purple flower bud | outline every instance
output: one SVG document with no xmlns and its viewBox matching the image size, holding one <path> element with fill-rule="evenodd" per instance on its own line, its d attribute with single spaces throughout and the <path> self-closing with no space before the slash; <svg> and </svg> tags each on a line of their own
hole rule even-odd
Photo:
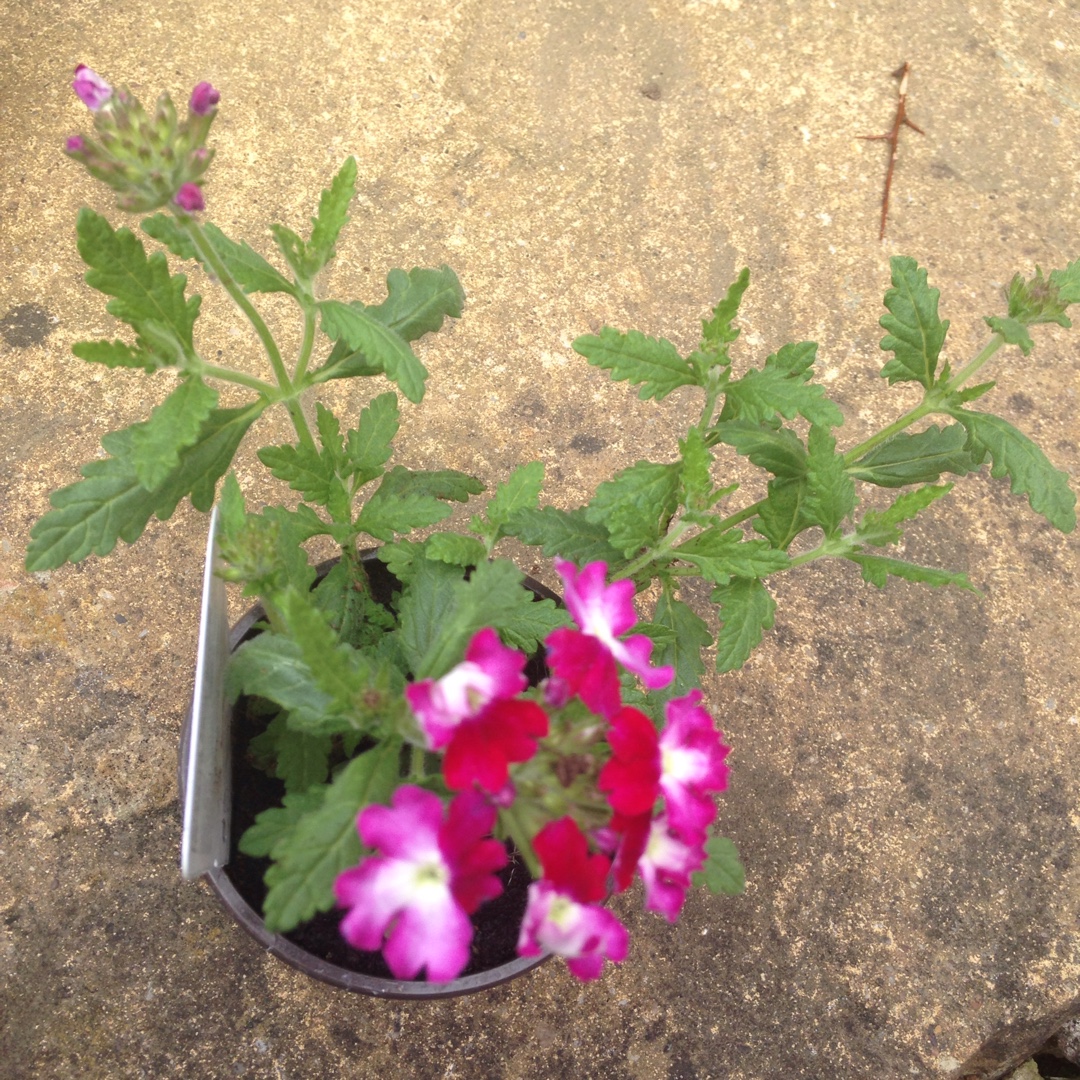
<svg viewBox="0 0 1080 1080">
<path fill-rule="evenodd" d="M 176 205 L 188 212 L 196 212 L 201 211 L 206 207 L 200 187 L 196 183 L 188 182 L 181 185 L 173 200 Z"/>
<path fill-rule="evenodd" d="M 192 92 L 189 104 L 190 111 L 199 116 L 205 116 L 217 105 L 220 99 L 220 94 L 209 82 L 203 81 L 196 85 Z"/>
<path fill-rule="evenodd" d="M 92 111 L 98 111 L 111 97 L 113 93 L 113 88 L 91 69 L 85 65 L 80 64 L 75 71 L 76 77 L 72 84 L 73 89 L 82 102 Z"/>
<path fill-rule="evenodd" d="M 66 140 L 65 149 L 68 154 L 78 154 L 85 150 L 85 143 L 81 136 L 73 135 Z"/>
</svg>

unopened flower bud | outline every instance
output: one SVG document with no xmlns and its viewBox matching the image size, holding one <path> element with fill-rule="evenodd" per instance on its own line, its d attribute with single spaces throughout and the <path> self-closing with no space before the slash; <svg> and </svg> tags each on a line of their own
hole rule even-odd
<svg viewBox="0 0 1080 1080">
<path fill-rule="evenodd" d="M 113 88 L 91 69 L 85 65 L 79 65 L 75 71 L 75 79 L 72 84 L 73 89 L 82 102 L 92 111 L 97 112 L 109 101 L 113 94 Z"/>
<path fill-rule="evenodd" d="M 182 184 L 176 193 L 173 200 L 177 206 L 188 212 L 197 212 L 206 208 L 201 189 L 197 184 L 189 182 Z"/>
<path fill-rule="evenodd" d="M 81 136 L 73 135 L 66 140 L 65 149 L 68 154 L 77 154 L 85 151 L 85 142 Z"/>
<path fill-rule="evenodd" d="M 203 81 L 196 85 L 192 92 L 189 104 L 190 111 L 199 116 L 205 116 L 217 105 L 220 99 L 220 94 L 209 82 Z"/>
</svg>

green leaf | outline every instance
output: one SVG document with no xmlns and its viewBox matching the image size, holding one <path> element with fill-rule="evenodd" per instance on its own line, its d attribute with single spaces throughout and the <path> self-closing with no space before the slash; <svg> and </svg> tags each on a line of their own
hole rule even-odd
<svg viewBox="0 0 1080 1080">
<path fill-rule="evenodd" d="M 657 541 L 678 505 L 679 482 L 682 468 L 681 463 L 663 464 L 641 461 L 621 471 L 611 480 L 600 484 L 586 510 L 586 518 L 593 523 L 602 523 L 608 531 L 611 544 L 628 558 Z"/>
<path fill-rule="evenodd" d="M 112 456 L 82 466 L 83 480 L 55 492 L 50 499 L 53 508 L 33 526 L 25 565 L 31 572 L 56 568 L 66 562 L 78 562 L 92 552 L 104 556 L 113 550 L 118 539 L 132 544 L 142 533 L 152 514 L 165 521 L 188 493 L 195 508 L 206 512 L 213 504 L 217 480 L 227 471 L 241 438 L 266 405 L 258 401 L 244 409 L 215 409 L 204 423 L 197 440 L 179 453 L 179 464 L 153 493 L 142 487 L 131 458 L 131 428 L 104 436 L 101 443 Z"/>
<path fill-rule="evenodd" d="M 258 814 L 253 825 L 242 834 L 238 846 L 241 852 L 256 858 L 271 856 L 278 843 L 289 838 L 294 827 L 305 814 L 318 808 L 323 802 L 327 786 L 311 787 L 307 791 L 285 794 L 281 806 L 272 807 Z"/>
<path fill-rule="evenodd" d="M 609 327 L 603 327 L 599 336 L 586 335 L 578 337 L 571 346 L 592 365 L 610 371 L 613 381 L 627 380 L 633 385 L 640 385 L 639 398 L 661 400 L 680 385 L 698 385 L 700 380 L 693 369 L 668 340 L 648 337 L 634 330 L 624 334 Z"/>
<path fill-rule="evenodd" d="M 487 552 L 483 544 L 473 537 L 464 536 L 457 533 L 438 532 L 429 536 L 424 546 L 427 558 L 465 568 L 478 565 L 487 558 Z"/>
<path fill-rule="evenodd" d="M 857 501 L 854 483 L 845 470 L 844 457 L 835 451 L 835 441 L 827 429 L 813 425 L 810 430 L 808 440 L 807 491 L 801 507 L 803 514 L 814 524 L 821 526 L 827 537 L 835 536 L 841 524 L 853 511 Z"/>
<path fill-rule="evenodd" d="M 702 683 L 705 673 L 705 665 L 700 652 L 712 644 L 713 639 L 706 623 L 687 605 L 671 596 L 668 589 L 661 591 L 654 614 L 654 621 L 672 632 L 670 641 L 660 644 L 652 659 L 653 666 L 673 666 L 675 670 L 674 679 L 668 687 L 652 692 L 665 700 L 683 696 Z"/>
<path fill-rule="evenodd" d="M 270 224 L 270 232 L 275 242 L 286 261 L 298 279 L 307 280 L 308 276 L 306 268 L 306 246 L 303 240 L 296 233 L 284 226 L 277 224 Z"/>
<path fill-rule="evenodd" d="M 572 626 L 572 618 L 550 598 L 538 598 L 528 588 L 521 587 L 516 604 L 499 614 L 496 628 L 504 642 L 508 645 L 530 655 L 537 651 L 541 643 L 555 629 Z"/>
<path fill-rule="evenodd" d="M 689 429 L 686 440 L 679 440 L 679 446 L 682 463 L 680 478 L 681 482 L 681 500 L 688 509 L 703 510 L 708 508 L 712 491 L 711 469 L 712 459 L 701 432 L 695 427 Z"/>
<path fill-rule="evenodd" d="M 277 739 L 276 746 L 275 776 L 284 782 L 286 791 L 294 793 L 304 792 L 316 785 L 323 791 L 329 770 L 329 761 L 333 743 L 330 735 L 315 735 L 286 726 Z"/>
<path fill-rule="evenodd" d="M 773 627 L 776 603 L 759 579 L 738 578 L 713 590 L 712 599 L 720 608 L 721 626 L 716 640 L 717 654 L 717 670 L 722 673 L 741 668 L 753 650 L 760 643 L 764 630 Z"/>
<path fill-rule="evenodd" d="M 141 221 L 141 230 L 165 246 L 169 251 L 182 260 L 199 261 L 198 253 L 192 240 L 171 215 L 157 213 Z"/>
<path fill-rule="evenodd" d="M 1025 356 L 1029 354 L 1035 346 L 1024 324 L 1013 318 L 985 317 L 984 320 L 993 332 L 1001 334 L 1007 344 L 1017 345 Z"/>
<path fill-rule="evenodd" d="M 794 431 L 784 427 L 778 428 L 745 420 L 731 420 L 716 425 L 712 431 L 720 441 L 735 448 L 738 453 L 749 458 L 751 462 L 776 476 L 796 479 L 805 476 L 807 467 L 806 449 Z"/>
<path fill-rule="evenodd" d="M 847 468 L 848 475 L 883 487 L 893 488 L 917 484 L 936 482 L 944 472 L 962 476 L 976 469 L 978 465 L 966 448 L 968 435 L 960 424 L 950 424 L 942 428 L 932 426 L 917 434 L 899 433 L 884 443 L 872 449 L 854 464 Z"/>
<path fill-rule="evenodd" d="M 754 524 L 755 531 L 766 537 L 774 548 L 786 551 L 796 536 L 813 524 L 803 509 L 808 495 L 808 484 L 804 477 L 797 480 L 787 479 L 773 479 L 768 482 L 768 495 L 758 510 L 758 516 Z"/>
<path fill-rule="evenodd" d="M 858 525 L 855 536 L 858 541 L 876 546 L 882 546 L 898 542 L 902 536 L 899 524 L 916 516 L 920 511 L 948 493 L 954 485 L 950 483 L 939 486 L 925 486 L 901 495 L 884 511 L 867 511 Z"/>
<path fill-rule="evenodd" d="M 1071 321 L 1064 313 L 1069 304 L 1080 301 L 1080 260 L 1076 260 L 1063 271 L 1057 270 L 1051 272 L 1048 278 L 1044 278 L 1041 271 L 1037 266 L 1035 276 L 1027 281 L 1019 273 L 1014 276 L 1006 291 L 1009 317 L 1024 325 L 1052 322 L 1067 328 L 1071 326 Z"/>
<path fill-rule="evenodd" d="M 384 475 L 381 484 L 363 506 L 356 520 L 356 528 L 379 540 L 390 541 L 396 536 L 437 523 L 451 514 L 453 510 L 441 500 L 467 501 L 468 497 L 483 490 L 483 485 L 475 479 L 455 470 L 427 471 L 411 471 L 399 465 Z"/>
<path fill-rule="evenodd" d="M 937 586 L 952 584 L 973 592 L 978 592 L 965 574 L 916 565 L 902 560 L 858 552 L 853 552 L 846 557 L 860 566 L 864 580 L 880 588 L 884 587 L 888 576 L 895 576 L 905 580 Z"/>
<path fill-rule="evenodd" d="M 287 445 L 264 447 L 257 451 L 258 459 L 271 470 L 272 475 L 288 483 L 292 489 L 302 492 L 306 500 L 331 509 L 335 522 L 348 520 L 348 495 L 333 463 L 333 452 L 325 449 L 320 453 L 304 442 L 295 446 Z"/>
<path fill-rule="evenodd" d="M 726 363 L 727 346 L 739 336 L 740 330 L 731 325 L 738 311 L 742 296 L 749 285 L 749 268 L 743 268 L 735 282 L 730 286 L 724 299 L 719 302 L 712 311 L 712 319 L 702 322 L 702 340 L 700 346 L 702 352 L 723 358 L 722 362 Z"/>
<path fill-rule="evenodd" d="M 465 295 L 457 276 L 451 268 L 445 264 L 437 269 L 413 268 L 407 273 L 400 269 L 391 269 L 386 279 L 388 298 L 378 305 L 366 307 L 367 313 L 407 341 L 413 341 L 427 333 L 440 330 L 446 317 L 461 318 Z"/>
<path fill-rule="evenodd" d="M 360 350 L 368 362 L 379 365 L 390 379 L 395 382 L 409 400 L 418 403 L 422 400 L 427 370 L 414 354 L 405 339 L 367 312 L 363 305 L 349 305 L 333 300 L 321 301 L 318 306 L 322 316 L 322 327 L 325 333 L 334 340 L 343 339 L 351 350 Z"/>
<path fill-rule="evenodd" d="M 266 631 L 244 643 L 232 654 L 226 674 L 226 690 L 231 701 L 243 694 L 262 697 L 279 705 L 288 712 L 289 727 L 317 735 L 346 728 L 336 717 L 328 725 L 327 718 L 334 717 L 332 697 L 319 687 L 298 642 L 287 636 Z"/>
<path fill-rule="evenodd" d="M 1057 290 L 1059 300 L 1067 304 L 1080 303 L 1080 258 L 1067 265 L 1064 270 L 1052 270 L 1049 276 L 1049 284 Z"/>
<path fill-rule="evenodd" d="M 540 461 L 533 461 L 516 469 L 504 483 L 498 485 L 494 495 L 486 508 L 486 516 L 489 522 L 498 529 L 504 526 L 517 511 L 525 509 L 536 509 L 544 477 L 544 464 Z"/>
<path fill-rule="evenodd" d="M 269 889 L 264 905 L 265 924 L 273 932 L 284 933 L 334 905 L 333 883 L 342 871 L 359 863 L 362 851 L 356 825 L 357 814 L 365 806 L 388 801 L 398 783 L 399 741 L 388 740 L 351 761 L 339 774 L 326 792 L 321 806 L 304 814 L 295 825 L 290 839 L 279 841 L 274 847 L 275 864 L 267 871 L 265 879 Z"/>
<path fill-rule="evenodd" d="M 585 508 L 567 511 L 548 506 L 540 509 L 518 509 L 510 515 L 502 529 L 508 535 L 515 536 L 526 545 L 540 546 L 546 557 L 559 556 L 579 564 L 600 560 L 612 563 L 620 561 L 620 554 L 610 543 L 608 530 L 604 523 L 591 521 Z"/>
<path fill-rule="evenodd" d="M 457 598 L 456 588 L 462 581 L 462 569 L 447 564 L 414 557 L 409 566 L 409 574 L 398 606 L 400 625 L 399 638 L 403 653 L 415 678 L 442 676 L 459 657 L 451 659 L 444 671 L 428 672 L 423 670 L 425 658 L 437 648 L 444 628 L 449 628 L 456 612 Z"/>
<path fill-rule="evenodd" d="M 818 346 L 816 342 L 805 341 L 783 345 L 778 352 L 767 357 L 765 365 L 765 369 L 774 368 L 788 376 L 797 378 L 805 382 L 813 376 L 812 368 L 816 360 Z"/>
<path fill-rule="evenodd" d="M 949 324 L 938 317 L 939 290 L 928 287 L 926 270 L 918 268 L 916 261 L 908 257 L 895 256 L 890 259 L 892 286 L 885 294 L 884 302 L 890 313 L 880 318 L 880 324 L 889 333 L 881 340 L 880 348 L 894 353 L 894 358 L 884 365 L 880 374 L 892 385 L 899 381 L 917 381 L 928 389 L 933 385 L 938 359 Z"/>
<path fill-rule="evenodd" d="M 1044 516 L 1050 523 L 1063 532 L 1071 532 L 1076 526 L 1076 497 L 1070 487 L 1068 474 L 1053 467 L 1040 448 L 1026 436 L 1002 418 L 990 414 L 954 408 L 952 414 L 968 432 L 968 446 L 980 460 L 988 453 L 992 460 L 991 476 L 997 478 L 1009 476 L 1013 494 L 1027 494 L 1032 509 Z"/>
<path fill-rule="evenodd" d="M 745 891 L 745 871 L 733 842 L 728 838 L 714 835 L 706 842 L 705 849 L 707 857 L 702 869 L 693 875 L 693 885 L 704 884 L 713 894 L 740 895 Z"/>
<path fill-rule="evenodd" d="M 149 419 L 132 427 L 130 443 L 132 461 L 141 485 L 150 492 L 159 486 L 179 464 L 179 453 L 198 438 L 203 425 L 218 402 L 218 393 L 197 377 L 189 377 L 180 383 L 162 404 L 153 409 Z"/>
<path fill-rule="evenodd" d="M 841 426 L 845 420 L 838 406 L 827 397 L 822 386 L 806 383 L 777 364 L 760 369 L 751 369 L 743 377 L 728 384 L 722 418 L 723 422 L 738 419 L 761 425 L 773 422 L 778 414 L 789 420 L 800 414 L 812 424 L 827 427 Z"/>
<path fill-rule="evenodd" d="M 141 348 L 157 355 L 161 365 L 178 364 L 194 354 L 192 330 L 201 302 L 197 295 L 185 301 L 186 276 L 182 274 L 170 275 L 165 254 L 155 251 L 148 259 L 140 240 L 127 227 L 114 231 L 105 218 L 84 207 L 79 213 L 77 221 L 78 247 L 81 257 L 91 268 L 84 277 L 88 284 L 113 298 L 106 307 L 109 313 L 132 326 L 139 336 Z"/>
<path fill-rule="evenodd" d="M 390 495 L 403 496 L 416 494 L 460 502 L 467 502 L 470 496 L 481 493 L 484 489 L 482 482 L 458 470 L 411 470 L 401 466 L 396 466 L 385 474 L 377 494 L 383 497 Z"/>
<path fill-rule="evenodd" d="M 376 397 L 361 410 L 358 427 L 347 432 L 346 459 L 348 472 L 359 486 L 382 475 L 384 463 L 392 456 L 394 439 L 399 428 L 399 414 L 397 398 L 393 392 L 387 392 Z"/>
<path fill-rule="evenodd" d="M 342 228 L 349 221 L 347 211 L 354 194 L 357 171 L 355 158 L 349 155 L 328 188 L 322 192 L 317 216 L 313 221 L 311 236 L 306 246 L 305 269 L 310 280 L 334 257 L 336 243 Z"/>
<path fill-rule="evenodd" d="M 119 367 L 132 368 L 141 368 L 150 373 L 166 365 L 161 356 L 142 347 L 132 347 L 119 340 L 111 341 L 89 341 L 77 342 L 72 345 L 72 353 L 85 361 L 103 364 L 111 369 Z"/>
<path fill-rule="evenodd" d="M 673 549 L 672 554 L 696 567 L 704 578 L 718 585 L 726 585 L 733 578 L 758 578 L 786 568 L 791 560 L 783 550 L 777 550 L 762 540 L 746 540 L 741 530 L 734 528 L 723 530 L 712 528 L 694 537 Z"/>
</svg>

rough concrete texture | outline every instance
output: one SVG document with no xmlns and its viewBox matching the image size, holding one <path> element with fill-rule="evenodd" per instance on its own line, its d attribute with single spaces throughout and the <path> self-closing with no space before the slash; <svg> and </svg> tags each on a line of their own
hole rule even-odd
<svg viewBox="0 0 1080 1080">
<path fill-rule="evenodd" d="M 571 353 L 571 338 L 610 322 L 694 346 L 698 321 L 744 263 L 752 268 L 737 364 L 804 337 L 821 342 L 821 371 L 847 415 L 841 445 L 851 445 L 914 402 L 879 379 L 878 320 L 890 253 L 916 256 L 941 290 L 954 364 L 972 355 L 1013 271 L 1057 267 L 1080 254 L 1080 7 L 1075 0 L 932 0 L 855 4 L 840 0 L 359 0 L 329 6 L 272 0 L 2 4 L 7 49 L 0 70 L 0 441 L 0 810 L 3 816 L 0 1071 L 5 1077 L 328 1077 L 883 1078 L 1005 1075 L 1080 999 L 1080 633 L 1077 541 L 1052 531 L 1000 482 L 970 477 L 909 536 L 907 555 L 970 573 L 983 596 L 894 583 L 879 593 L 847 568 L 825 565 L 776 581 L 777 627 L 741 672 L 711 679 L 706 691 L 736 751 L 722 819 L 748 864 L 749 888 L 741 899 L 694 895 L 678 927 L 640 914 L 637 892 L 615 904 L 635 933 L 631 959 L 597 983 L 581 987 L 554 963 L 515 984 L 468 999 L 415 1006 L 368 1000 L 317 986 L 259 952 L 202 887 L 179 881 L 174 749 L 190 691 L 204 522 L 188 505 L 111 558 L 35 577 L 21 570 L 21 553 L 50 490 L 73 481 L 105 430 L 138 420 L 166 393 L 168 377 L 90 370 L 69 356 L 73 340 L 114 334 L 99 297 L 82 284 L 72 224 L 84 201 L 118 219 L 107 194 L 61 156 L 62 139 L 87 121 L 67 84 L 80 60 L 149 99 L 208 78 L 223 92 L 208 199 L 216 223 L 268 252 L 267 222 L 304 228 L 318 191 L 350 151 L 359 158 L 359 193 L 327 294 L 376 300 L 389 267 L 452 263 L 470 295 L 465 318 L 420 350 L 433 375 L 422 413 L 408 407 L 398 461 L 470 469 L 491 485 L 533 455 L 548 463 L 548 499 L 576 506 L 602 478 L 642 457 L 673 458 L 671 424 L 693 405 L 688 395 L 643 404 Z M 1080 337 L 1040 327 L 1035 354 L 998 363 L 993 407 L 1040 440 L 1058 466 L 1080 476 Z M 904 132 L 886 243 L 876 240 L 886 148 L 857 138 L 889 127 L 897 88 L 889 72 L 911 61 L 910 115 L 927 133 Z M 200 347 L 258 371 L 257 344 L 201 274 L 191 275 L 206 300 Z M 270 492 L 249 442 L 240 453 L 239 478 L 255 494 Z M 335 388 L 335 404 L 355 413 L 370 387 Z M 284 438 L 283 418 L 266 417 L 257 435 Z"/>
</svg>

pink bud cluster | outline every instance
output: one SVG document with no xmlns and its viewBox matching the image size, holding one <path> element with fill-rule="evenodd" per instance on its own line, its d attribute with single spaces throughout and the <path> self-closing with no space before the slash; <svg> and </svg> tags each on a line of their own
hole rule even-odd
<svg viewBox="0 0 1080 1080">
<path fill-rule="evenodd" d="M 666 723 L 660 732 L 643 712 L 622 703 L 619 668 L 635 673 L 651 690 L 669 685 L 674 670 L 650 665 L 652 641 L 644 635 L 623 636 L 636 622 L 631 581 L 606 582 L 607 565 L 597 561 L 580 569 L 557 559 L 567 607 L 577 627 L 557 629 L 545 640 L 550 678 L 530 697 L 523 672 L 527 657 L 501 643 L 494 629 L 481 630 L 471 639 L 463 661 L 439 679 L 418 680 L 405 690 L 426 749 L 442 753 L 443 780 L 455 794 L 444 822 L 438 797 L 408 785 L 396 792 L 392 809 L 370 805 L 357 816 L 361 839 L 376 853 L 338 878 L 336 895 L 346 910 L 341 932 L 356 949 L 381 949 L 396 978 L 454 979 L 466 966 L 472 934 L 468 914 L 502 889 L 494 873 L 502 864 L 488 836 L 499 814 L 512 814 L 515 841 L 528 840 L 542 874 L 531 884 L 517 948 L 522 957 L 549 951 L 565 958 L 571 972 L 584 981 L 600 976 L 605 959 L 619 963 L 628 953 L 629 932 L 602 901 L 642 878 L 646 908 L 677 920 L 694 872 L 704 864 L 707 830 L 717 811 L 712 796 L 727 786 L 727 750 L 696 689 L 665 704 Z"/>
</svg>

